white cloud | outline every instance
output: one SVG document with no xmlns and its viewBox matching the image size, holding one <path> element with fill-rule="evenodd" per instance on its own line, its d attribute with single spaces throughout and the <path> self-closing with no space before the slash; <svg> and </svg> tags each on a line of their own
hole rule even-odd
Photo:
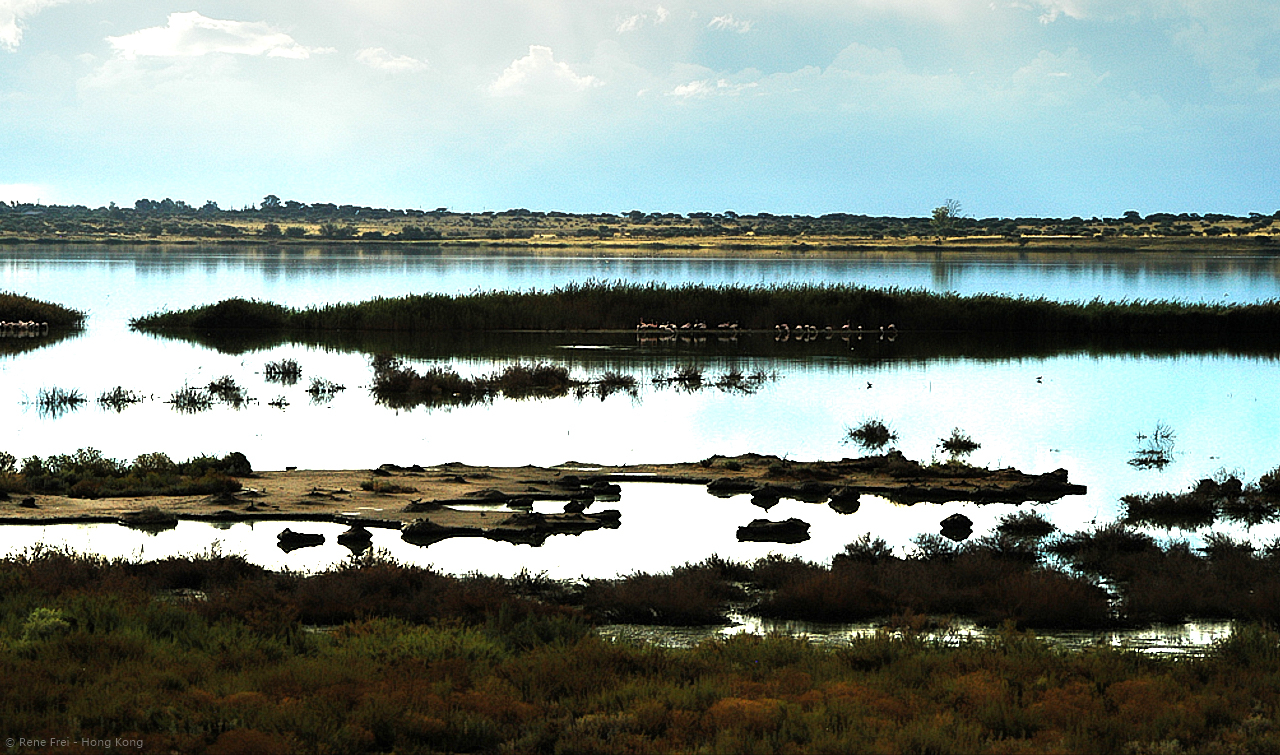
<svg viewBox="0 0 1280 755">
<path fill-rule="evenodd" d="M 140 56 L 169 57 L 195 57 L 213 53 L 229 53 L 233 54 L 304 59 L 314 53 L 328 51 L 301 46 L 287 34 L 273 30 L 265 22 L 246 22 L 211 19 L 193 11 L 169 14 L 167 26 L 147 28 L 118 37 L 108 37 L 107 41 L 123 56 L 130 59 Z"/>
<path fill-rule="evenodd" d="M 359 51 L 356 55 L 357 61 L 370 67 L 392 73 L 411 73 L 425 70 L 429 67 L 426 62 L 409 56 L 401 55 L 393 55 L 383 48 L 368 48 Z"/>
<path fill-rule="evenodd" d="M 17 202 L 22 204 L 35 203 L 39 201 L 49 202 L 50 198 L 50 192 L 48 187 L 34 184 L 0 184 L 0 202 Z"/>
<path fill-rule="evenodd" d="M 736 20 L 732 14 L 714 17 L 708 24 L 708 28 L 731 31 L 744 34 L 751 30 L 753 23 L 752 21 L 742 21 Z"/>
<path fill-rule="evenodd" d="M 546 46 L 530 45 L 528 55 L 512 62 L 489 87 L 490 93 L 497 96 L 505 96 L 538 93 L 549 94 L 570 91 L 582 91 L 602 84 L 595 76 L 576 74 L 568 64 L 555 61 L 552 49 Z"/>
<path fill-rule="evenodd" d="M 713 81 L 708 79 L 693 81 L 676 87 L 667 95 L 685 99 L 706 97 L 714 95 L 736 95 L 759 86 L 758 82 L 751 82 L 740 84 L 735 84 L 723 79 Z"/>
<path fill-rule="evenodd" d="M 641 28 L 651 22 L 656 25 L 665 23 L 669 16 L 669 12 L 662 6 L 658 6 L 652 16 L 647 13 L 636 14 L 628 17 L 619 23 L 616 28 L 616 32 L 620 34 L 635 31 Z"/>
<path fill-rule="evenodd" d="M 0 47 L 11 52 L 16 50 L 21 43 L 23 27 L 22 20 L 36 14 L 43 9 L 68 2 L 68 0 L 0 0 Z"/>
</svg>

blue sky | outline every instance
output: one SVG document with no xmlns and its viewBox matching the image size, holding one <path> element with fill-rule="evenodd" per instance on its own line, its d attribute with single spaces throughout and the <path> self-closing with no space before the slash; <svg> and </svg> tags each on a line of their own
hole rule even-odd
<svg viewBox="0 0 1280 755">
<path fill-rule="evenodd" d="M 475 211 L 516 208 L 581 212 L 708 211 L 922 215 L 953 197 L 973 216 L 1118 216 L 1125 211 L 1273 213 L 1280 203 L 1280 2 L 1262 0 L 664 0 L 660 3 L 574 0 L 358 0 L 212 1 L 180 6 L 151 0 L 0 0 L 0 199 L 100 205 L 166 197 L 241 208 L 271 193 L 300 201 Z"/>
</svg>

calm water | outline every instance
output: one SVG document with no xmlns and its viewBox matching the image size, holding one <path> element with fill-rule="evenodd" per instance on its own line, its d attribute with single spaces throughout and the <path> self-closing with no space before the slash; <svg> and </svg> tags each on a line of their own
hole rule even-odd
<svg viewBox="0 0 1280 755">
<path fill-rule="evenodd" d="M 1280 410 L 1272 398 L 1280 372 L 1276 358 L 1222 354 L 1151 356 L 1066 352 L 1039 358 L 919 357 L 903 342 L 851 349 L 809 343 L 765 356 L 745 342 L 707 345 L 565 344 L 539 347 L 541 358 L 566 364 L 579 378 L 618 368 L 643 379 L 639 396 L 493 403 L 485 406 L 397 412 L 374 405 L 366 389 L 372 375 L 364 353 L 287 345 L 236 355 L 128 332 L 129 317 L 241 295 L 297 305 L 426 292 L 543 288 L 586 279 L 722 283 L 845 283 L 1049 297 L 1062 300 L 1163 298 L 1202 301 L 1255 301 L 1280 298 L 1280 267 L 1273 257 L 1003 256 L 872 255 L 845 259 L 784 256 L 762 259 L 601 258 L 588 255 L 447 254 L 218 247 L 38 247 L 0 249 L 0 288 L 89 310 L 88 329 L 72 339 L 0 360 L 0 448 L 20 457 L 64 453 L 89 445 L 116 459 L 161 449 L 174 458 L 242 450 L 259 469 L 372 467 L 385 462 L 427 465 L 449 461 L 497 465 L 687 461 L 721 453 L 765 452 L 799 460 L 861 455 L 843 441 L 847 428 L 869 417 L 884 418 L 899 435 L 896 446 L 913 459 L 930 460 L 940 439 L 958 426 L 983 445 L 969 461 L 1042 473 L 1062 466 L 1091 492 L 1040 509 L 1064 530 L 1073 531 L 1117 517 L 1121 494 L 1183 488 L 1224 468 L 1251 480 L 1279 464 Z M 742 498 L 721 502 L 696 489 L 631 485 L 623 493 L 623 529 L 553 539 L 540 549 L 474 540 L 447 541 L 422 550 L 379 532 L 374 547 L 453 572 L 516 573 L 521 567 L 565 577 L 660 570 L 714 553 L 746 560 L 774 550 L 824 561 L 862 533 L 872 532 L 903 548 L 949 513 L 965 510 L 983 535 L 1010 507 L 945 504 L 905 508 L 868 498 L 858 513 L 843 517 L 823 507 L 783 502 L 769 517 L 801 516 L 813 524 L 814 540 L 795 546 L 738 544 L 732 528 L 761 514 Z M 346 554 L 338 545 L 280 554 L 271 527 L 185 525 L 152 537 L 116 527 L 0 530 L 0 550 L 14 550 L 44 539 L 113 555 L 149 557 L 219 547 L 273 566 L 320 569 Z M 658 389 L 646 379 L 692 361 L 713 375 L 734 367 L 777 375 L 754 396 Z M 258 401 L 240 410 L 222 406 L 194 415 L 177 414 L 165 401 L 183 384 L 200 385 L 229 374 Z M 1163 470 L 1139 470 L 1127 463 L 1158 424 L 1175 431 L 1174 462 Z M 61 417 L 44 416 L 32 402 L 41 388 L 77 389 L 90 403 Z M 286 358 L 301 362 L 304 380 L 294 387 L 268 383 L 261 373 L 266 362 Z M 150 398 L 117 414 L 94 405 L 93 398 L 119 384 Z M 466 373 L 494 371 L 507 361 L 460 350 L 440 360 Z M 332 401 L 314 404 L 303 390 L 313 375 L 347 386 Z M 1219 524 L 1214 529 L 1265 541 L 1280 534 L 1272 524 L 1247 530 Z M 666 515 L 688 517 L 689 537 L 664 535 Z M 266 403 L 280 396 L 289 404 L 281 410 Z M 1204 533 L 1168 533 L 1194 540 Z"/>
</svg>

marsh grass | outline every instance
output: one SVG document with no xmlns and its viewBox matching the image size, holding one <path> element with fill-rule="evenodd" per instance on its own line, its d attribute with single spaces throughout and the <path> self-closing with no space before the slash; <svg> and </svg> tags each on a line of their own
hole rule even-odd
<svg viewBox="0 0 1280 755">
<path fill-rule="evenodd" d="M 38 411 L 41 415 L 56 419 L 78 408 L 88 400 L 76 389 L 64 389 L 56 386 L 51 388 L 42 388 L 38 391 L 35 403 Z"/>
<path fill-rule="evenodd" d="M 875 326 L 894 322 L 900 332 L 935 330 L 978 332 L 1135 335 L 1165 333 L 1181 337 L 1268 338 L 1280 330 L 1280 301 L 1245 305 L 1201 304 L 1153 300 L 1069 302 L 990 295 L 963 296 L 905 289 L 877 289 L 846 285 L 725 286 L 640 284 L 592 281 L 541 291 L 490 291 L 461 295 L 417 295 L 295 310 L 264 302 L 234 299 L 177 312 L 162 312 L 131 320 L 131 326 L 143 331 L 269 329 L 316 333 L 326 331 L 480 332 L 493 331 L 634 330 L 640 320 L 738 322 L 741 329 L 771 332 L 778 323 L 811 322 L 821 327 L 851 321 Z"/>
<path fill-rule="evenodd" d="M 175 462 L 162 453 L 141 454 L 131 463 L 103 456 L 101 452 L 92 448 L 82 448 L 71 454 L 52 455 L 44 458 L 33 456 L 24 460 L 20 471 L 15 475 L 8 475 L 6 484 L 23 491 L 62 494 L 77 498 L 92 498 L 130 496 L 210 494 L 240 490 L 241 485 L 234 477 L 252 474 L 251 464 L 238 451 L 220 458 L 201 456 L 182 462 Z"/>
<path fill-rule="evenodd" d="M 1139 445 L 1133 456 L 1128 463 L 1132 466 L 1141 469 L 1163 469 L 1173 462 L 1176 435 L 1172 428 L 1162 423 L 1157 423 L 1155 427 L 1151 433 L 1139 433 L 1135 435 Z"/>
<path fill-rule="evenodd" d="M 218 401 L 235 409 L 240 409 L 252 401 L 243 387 L 237 384 L 231 376 L 225 375 L 209 383 L 206 387 L 207 393 Z"/>
<path fill-rule="evenodd" d="M 638 383 L 634 378 L 614 372 L 607 372 L 596 380 L 580 380 L 572 378 L 567 367 L 544 363 L 516 363 L 489 374 L 472 378 L 463 377 L 452 369 L 434 366 L 420 372 L 393 356 L 382 354 L 371 359 L 374 375 L 371 391 L 379 404 L 394 408 L 408 408 L 418 406 L 462 406 L 489 402 L 498 396 L 515 399 L 546 398 L 562 397 L 572 392 L 581 399 L 591 394 L 603 399 L 615 393 L 624 392 L 634 397 L 638 397 Z"/>
<path fill-rule="evenodd" d="M 952 430 L 950 436 L 941 440 L 938 445 L 943 450 L 953 456 L 965 456 L 977 450 L 982 445 L 975 441 L 967 434 L 957 427 Z"/>
<path fill-rule="evenodd" d="M 101 393 L 97 400 L 98 406 L 120 413 L 127 407 L 145 400 L 142 395 L 118 385 L 112 390 Z"/>
<path fill-rule="evenodd" d="M 1180 493 L 1129 494 L 1120 499 L 1126 506 L 1125 522 L 1132 524 L 1152 524 L 1168 528 L 1196 529 L 1209 526 L 1219 518 L 1244 524 L 1250 527 L 1280 519 L 1280 497 L 1275 489 L 1275 471 L 1264 474 L 1256 483 L 1245 485 L 1235 474 L 1224 471 L 1212 478 L 1199 480 L 1190 490 Z"/>
<path fill-rule="evenodd" d="M 865 449 L 872 450 L 878 450 L 897 440 L 898 436 L 883 419 L 873 417 L 865 419 L 855 427 L 846 427 L 845 442 L 852 442 Z"/>
<path fill-rule="evenodd" d="M 277 383 L 288 386 L 295 385 L 301 378 L 302 372 L 300 364 L 294 359 L 282 359 L 272 362 L 267 362 L 264 366 L 264 377 L 267 382 Z"/>
<path fill-rule="evenodd" d="M 915 611 L 900 613 L 890 628 L 827 650 L 794 638 L 742 635 L 680 649 L 603 641 L 578 609 L 548 606 L 513 593 L 507 579 L 451 577 L 368 554 L 316 575 L 268 572 L 235 556 L 180 557 L 139 564 L 40 548 L 0 560 L 0 670 L 0 719 L 23 732 L 73 732 L 82 738 L 140 738 L 149 750 L 175 753 L 276 752 L 526 752 L 633 753 L 720 752 L 845 753 L 1272 752 L 1280 745 L 1273 680 L 1280 674 L 1280 634 L 1264 623 L 1239 624 L 1203 657 L 1159 657 L 1105 647 L 1065 652 L 1007 623 L 987 640 L 969 640 L 922 631 L 933 622 Z M 776 584 L 823 575 L 799 562 L 777 560 L 759 565 Z M 713 600 L 726 564 L 691 565 L 689 577 Z M 1019 588 L 1035 603 L 1060 597 L 1052 588 L 1039 602 L 1031 591 L 1045 585 L 1032 573 Z M 637 594 L 661 591 L 664 581 L 633 580 Z M 873 567 L 858 563 L 845 578 Z"/>
<path fill-rule="evenodd" d="M 211 409 L 215 401 L 213 395 L 205 388 L 189 386 L 184 386 L 174 392 L 167 403 L 171 404 L 176 412 L 188 414 L 193 414 Z"/>
<path fill-rule="evenodd" d="M 998 532 L 1014 537 L 1028 539 L 1037 539 L 1045 537 L 1057 530 L 1056 526 L 1040 513 L 1032 510 L 1025 510 L 1002 516 L 997 527 Z"/>
<path fill-rule="evenodd" d="M 322 404 L 327 403 L 333 399 L 339 392 L 346 390 L 345 386 L 319 376 L 312 378 L 306 391 L 310 396 L 312 404 Z"/>
<path fill-rule="evenodd" d="M 8 292 L 0 292 L 0 321 L 14 322 L 19 321 L 47 322 L 51 327 L 64 328 L 73 328 L 82 326 L 85 318 L 85 313 L 58 304 Z"/>
</svg>

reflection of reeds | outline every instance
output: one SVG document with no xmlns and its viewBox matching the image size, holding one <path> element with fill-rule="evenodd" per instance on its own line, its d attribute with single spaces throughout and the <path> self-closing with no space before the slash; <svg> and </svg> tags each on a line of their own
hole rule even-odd
<svg viewBox="0 0 1280 755">
<path fill-rule="evenodd" d="M 264 377 L 269 382 L 279 383 L 288 386 L 295 385 L 301 378 L 301 368 L 298 362 L 292 359 L 284 359 L 274 362 L 267 362 L 264 367 Z"/>
<path fill-rule="evenodd" d="M 335 395 L 339 392 L 345 390 L 345 386 L 341 385 L 322 377 L 313 377 L 307 390 L 313 404 L 322 404 L 332 400 Z"/>
<path fill-rule="evenodd" d="M 973 452 L 981 446 L 958 427 L 953 429 L 950 436 L 941 440 L 938 446 L 948 453 L 954 456 L 963 456 Z"/>
<path fill-rule="evenodd" d="M 880 449 L 897 439 L 897 435 L 881 418 L 866 418 L 858 426 L 846 429 L 845 442 L 852 442 L 864 448 L 871 450 Z"/>
<path fill-rule="evenodd" d="M 219 401 L 239 410 L 251 400 L 247 395 L 245 389 L 237 384 L 231 376 L 223 376 L 210 383 L 207 387 L 208 393 Z"/>
<path fill-rule="evenodd" d="M 394 357 L 384 354 L 373 357 L 374 379 L 371 390 L 378 403 L 395 408 L 405 408 L 421 405 L 466 405 L 488 401 L 498 395 L 514 398 L 565 396 L 574 385 L 566 367 L 539 363 L 510 365 L 499 372 L 475 378 L 467 378 L 450 369 L 435 366 L 421 373 Z"/>
<path fill-rule="evenodd" d="M 42 414 L 52 418 L 56 418 L 76 409 L 87 400 L 77 389 L 63 389 L 55 386 L 51 388 L 42 388 L 37 392 L 36 404 L 38 411 Z"/>
<path fill-rule="evenodd" d="M 1151 434 L 1137 433 L 1136 438 L 1140 444 L 1133 457 L 1128 461 L 1130 465 L 1140 469 L 1162 469 L 1173 462 L 1175 433 L 1169 426 L 1158 422 Z"/>
<path fill-rule="evenodd" d="M 210 409 L 215 401 L 213 397 L 206 389 L 189 386 L 184 386 L 174 392 L 168 402 L 172 405 L 175 410 L 184 413 L 197 413 Z"/>
<path fill-rule="evenodd" d="M 103 392 L 97 399 L 97 403 L 105 409 L 111 409 L 119 413 L 130 405 L 141 402 L 145 399 L 138 393 L 125 389 L 121 385 L 111 390 Z"/>
<path fill-rule="evenodd" d="M 772 332 L 779 323 L 810 323 L 819 328 L 854 321 L 875 329 L 893 323 L 899 332 L 929 330 L 945 324 L 948 330 L 962 332 L 1113 334 L 1175 333 L 1188 337 L 1224 337 L 1250 333 L 1267 338 L 1280 330 L 1280 302 L 1240 305 L 1187 303 L 1166 301 L 1070 302 L 992 295 L 965 296 L 906 289 L 875 289 L 849 285 L 713 286 L 692 284 L 680 286 L 597 281 L 571 284 L 547 291 L 490 291 L 461 295 L 416 295 L 295 310 L 266 302 L 232 299 L 179 312 L 158 313 L 130 321 L 139 330 L 295 329 L 301 331 L 336 331 L 467 332 L 509 330 L 634 330 L 639 322 L 658 318 L 671 322 L 738 322 L 740 330 Z"/>
</svg>

